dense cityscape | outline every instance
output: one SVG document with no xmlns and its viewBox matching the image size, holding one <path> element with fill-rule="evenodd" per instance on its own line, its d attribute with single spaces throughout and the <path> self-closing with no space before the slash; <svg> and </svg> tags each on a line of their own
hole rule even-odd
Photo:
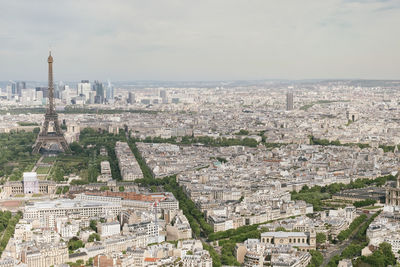
<svg viewBox="0 0 400 267">
<path fill-rule="evenodd" d="M 23 0 L 0 2 L 0 149 L 0 267 L 233 267 L 400 267 L 400 74 L 398 46 L 400 42 L 398 31 L 400 4 L 395 0 L 255 1 L 224 0 L 208 1 L 155 0 L 141 1 L 30 1 Z"/>
<path fill-rule="evenodd" d="M 189 88 L 180 83 L 168 86 L 111 84 L 84 80 L 77 84 L 60 82 L 53 88 L 42 86 L 33 87 L 28 81 L 7 82 L 1 89 L 0 131 L 3 150 L 1 160 L 3 236 L 0 247 L 2 252 L 0 266 L 119 266 L 287 266 L 350 266 L 352 260 L 357 264 L 370 264 L 380 260 L 395 262 L 399 254 L 398 213 L 400 182 L 398 177 L 400 132 L 398 126 L 400 115 L 400 82 L 352 80 L 227 82 L 217 82 L 204 85 L 192 83 Z M 55 139 L 58 126 L 64 139 Z M 68 148 L 63 149 L 62 140 L 68 142 Z M 39 153 L 33 153 L 39 142 Z M 48 114 L 56 114 L 57 121 Z"/>
</svg>

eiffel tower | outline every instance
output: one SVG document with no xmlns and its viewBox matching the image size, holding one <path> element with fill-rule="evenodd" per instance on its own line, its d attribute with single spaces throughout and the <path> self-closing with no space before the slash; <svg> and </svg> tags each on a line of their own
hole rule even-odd
<svg viewBox="0 0 400 267">
<path fill-rule="evenodd" d="M 45 114 L 45 120 L 41 131 L 38 136 L 35 144 L 33 148 L 33 153 L 37 154 L 40 153 L 41 149 L 45 150 L 50 148 L 50 144 L 58 144 L 59 149 L 62 149 L 65 153 L 70 153 L 70 149 L 67 143 L 60 126 L 58 119 L 58 115 L 55 110 L 54 103 L 54 95 L 53 74 L 52 65 L 53 61 L 53 57 L 51 56 L 51 52 L 49 52 L 48 63 L 48 94 L 49 104 L 47 110 Z M 54 132 L 49 132 L 49 123 L 52 122 L 53 126 Z"/>
</svg>

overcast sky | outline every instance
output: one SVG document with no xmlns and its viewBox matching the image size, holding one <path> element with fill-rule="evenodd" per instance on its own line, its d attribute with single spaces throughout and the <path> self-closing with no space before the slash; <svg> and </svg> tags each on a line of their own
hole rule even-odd
<svg viewBox="0 0 400 267">
<path fill-rule="evenodd" d="M 56 80 L 73 81 L 84 79 L 113 80 L 231 80 L 264 79 L 353 78 L 378 79 L 400 79 L 400 0 L 292 0 L 144 0 L 108 1 L 96 0 L 88 1 L 0 0 L 0 80 L 30 80 L 43 81 L 47 79 L 47 52 L 51 46 L 55 60 L 54 69 Z"/>
</svg>

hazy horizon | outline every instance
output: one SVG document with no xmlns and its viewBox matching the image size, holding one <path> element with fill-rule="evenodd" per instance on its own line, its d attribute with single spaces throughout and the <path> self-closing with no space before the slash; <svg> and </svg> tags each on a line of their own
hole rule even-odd
<svg viewBox="0 0 400 267">
<path fill-rule="evenodd" d="M 0 30 L 0 58 L 2 62 L 0 69 L 0 80 L 47 81 L 47 57 L 50 46 L 54 57 L 54 79 L 64 81 L 97 80 L 128 81 L 165 81 L 169 82 L 283 80 L 400 80 L 400 54 L 398 50 L 400 43 L 400 2 L 393 0 L 383 0 L 269 1 L 245 1 L 231 0 L 209 1 L 182 1 L 178 0 L 154 1 L 98 1 L 94 2 L 84 1 L 1 1 Z"/>
</svg>

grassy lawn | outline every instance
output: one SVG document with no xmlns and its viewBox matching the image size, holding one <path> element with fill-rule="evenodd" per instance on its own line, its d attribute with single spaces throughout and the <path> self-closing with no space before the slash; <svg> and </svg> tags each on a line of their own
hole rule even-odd
<svg viewBox="0 0 400 267">
<path fill-rule="evenodd" d="M 38 175 L 43 174 L 48 174 L 48 173 L 50 169 L 50 167 L 43 167 L 41 166 L 37 168 L 36 171 Z"/>
<path fill-rule="evenodd" d="M 56 161 L 56 157 L 44 157 L 42 160 L 43 163 L 54 163 Z"/>
<path fill-rule="evenodd" d="M 369 206 L 367 207 L 363 207 L 363 209 L 372 210 L 382 208 L 384 207 L 378 206 Z"/>
</svg>

